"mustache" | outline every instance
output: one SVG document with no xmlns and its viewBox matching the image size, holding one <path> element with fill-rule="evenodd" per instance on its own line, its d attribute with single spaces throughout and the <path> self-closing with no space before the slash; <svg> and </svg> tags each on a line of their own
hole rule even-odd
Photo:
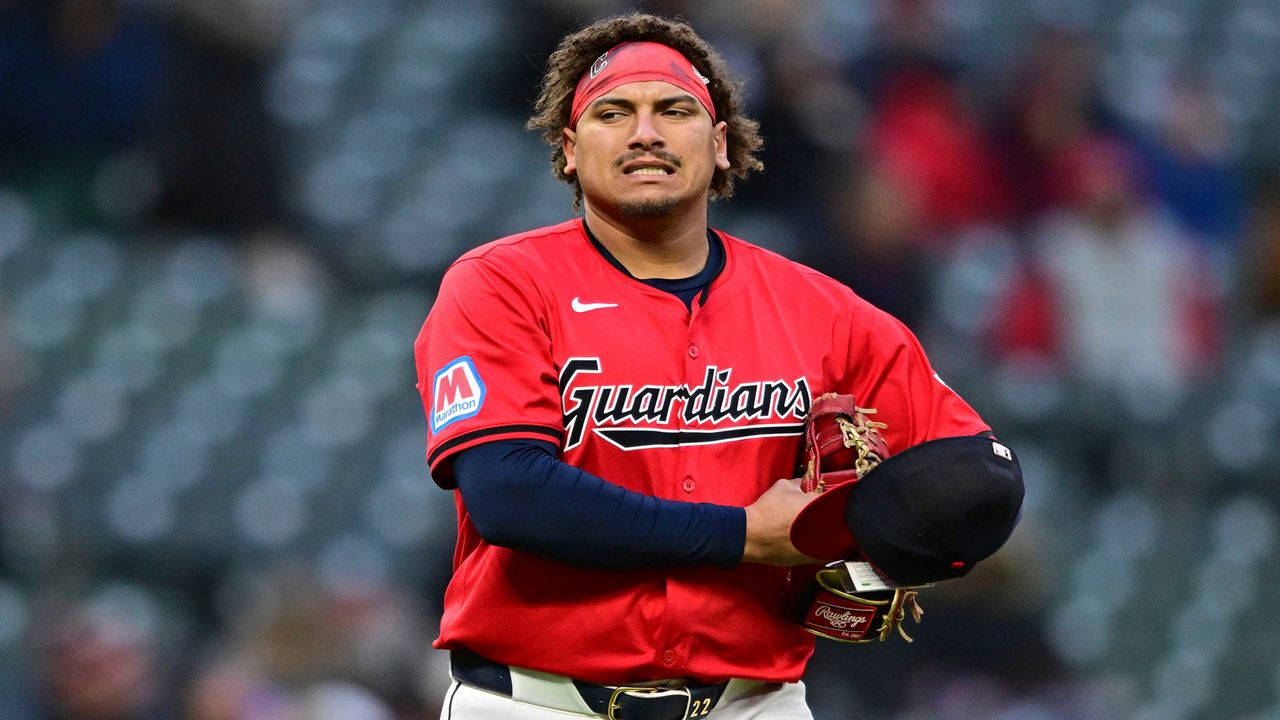
<svg viewBox="0 0 1280 720">
<path fill-rule="evenodd" d="M 644 157 L 652 157 L 669 164 L 676 168 L 682 167 L 682 162 L 678 156 L 663 149 L 659 148 L 646 149 L 638 149 L 629 151 L 618 157 L 614 162 L 615 167 L 619 168 L 630 161 Z"/>
</svg>

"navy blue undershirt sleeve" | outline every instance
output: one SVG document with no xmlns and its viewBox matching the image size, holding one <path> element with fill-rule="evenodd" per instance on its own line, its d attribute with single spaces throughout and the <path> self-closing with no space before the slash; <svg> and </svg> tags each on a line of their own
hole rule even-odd
<svg viewBox="0 0 1280 720">
<path fill-rule="evenodd" d="M 747 521 L 744 508 L 661 499 L 628 490 L 558 460 L 555 444 L 532 440 L 508 440 L 482 444 L 459 453 L 454 460 L 455 479 L 476 530 L 488 543 L 571 563 L 607 567 L 633 567 L 687 565 L 736 566 L 742 559 Z"/>
</svg>

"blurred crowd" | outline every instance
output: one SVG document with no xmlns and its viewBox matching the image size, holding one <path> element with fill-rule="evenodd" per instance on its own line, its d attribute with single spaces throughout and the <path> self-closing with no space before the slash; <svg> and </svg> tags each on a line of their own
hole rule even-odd
<svg viewBox="0 0 1280 720">
<path fill-rule="evenodd" d="M 115 276 L 143 279 L 202 237 L 186 280 L 199 289 L 229 272 L 233 312 L 214 311 L 210 327 L 232 327 L 260 311 L 292 318 L 403 294 L 426 299 L 407 313 L 421 321 L 446 263 L 469 246 L 570 215 L 572 192 L 551 180 L 545 148 L 521 129 L 546 57 L 561 34 L 598 16 L 636 8 L 685 17 L 718 48 L 746 83 L 750 113 L 763 123 L 765 171 L 712 211 L 715 225 L 819 268 L 920 333 L 942 372 L 1024 456 L 1030 493 L 1022 530 L 999 562 L 936 597 L 913 647 L 820 648 L 808 680 L 817 718 L 1079 718 L 1280 717 L 1280 675 L 1251 682 L 1227 710 L 1197 695 L 1164 715 L 1161 678 L 1184 671 L 1180 644 L 1150 678 L 1124 670 L 1126 649 L 1063 626 L 1083 606 L 1089 622 L 1121 624 L 1133 595 L 1081 606 L 1079 589 L 1046 563 L 1098 556 L 1109 569 L 1161 555 L 1152 543 L 1204 544 L 1167 530 L 1185 509 L 1195 526 L 1241 528 L 1255 546 L 1214 545 L 1264 584 L 1276 569 L 1276 463 L 1280 450 L 1280 141 L 1270 115 L 1280 107 L 1280 8 L 1261 0 L 1020 3 L 1002 0 L 671 0 L 637 3 L 596 0 L 0 0 L 0 623 L 0 717 L 60 720 L 417 720 L 436 716 L 447 679 L 442 657 L 429 649 L 452 548 L 452 528 L 403 537 L 396 554 L 318 551 L 328 539 L 296 530 L 266 543 L 292 516 L 262 496 L 257 545 L 207 531 L 188 553 L 121 541 L 146 535 L 147 493 L 116 503 L 116 536 L 76 522 L 109 484 L 127 480 L 123 457 L 97 448 L 102 467 L 59 471 L 57 441 L 30 441 L 32 420 L 65 411 L 56 382 L 89 363 L 89 350 L 55 345 L 62 303 L 105 301 L 94 322 L 111 323 Z M 399 325 L 387 389 L 366 390 L 366 401 L 315 407 L 421 418 L 412 384 L 412 325 Z M 310 382 L 310 352 L 362 334 L 354 327 L 324 329 L 276 352 L 292 380 L 239 392 L 268 408 Z M 342 414 L 316 430 L 352 454 L 333 487 L 364 488 L 359 449 L 386 441 Z M 33 282 L 69 246 L 74 290 L 30 311 Z M 249 465 L 231 450 L 201 468 L 202 497 L 215 498 Z M 1222 687 L 1228 653 L 1194 647 L 1209 688 Z M 1194 505 L 1231 490 L 1253 493 L 1209 522 Z M 194 377 L 177 370 L 157 381 L 165 398 L 183 391 Z M 76 430 L 85 443 L 144 432 L 125 423 L 121 430 Z M 1259 589 L 1240 609 L 1280 601 Z M 434 512 L 448 514 L 448 495 L 431 489 Z M 1103 538 L 1135 548 L 1117 561 Z M 107 241 L 69 245 L 87 232 Z M 1264 643 L 1255 656 L 1280 666 Z M 419 484 L 432 489 L 418 456 Z"/>
</svg>

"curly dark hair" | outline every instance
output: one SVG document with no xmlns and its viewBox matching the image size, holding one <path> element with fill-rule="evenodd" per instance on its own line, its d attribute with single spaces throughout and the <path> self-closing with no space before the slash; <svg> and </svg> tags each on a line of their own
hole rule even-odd
<svg viewBox="0 0 1280 720">
<path fill-rule="evenodd" d="M 727 122 L 729 170 L 715 169 L 710 186 L 710 199 L 732 197 L 736 182 L 745 179 L 751 171 L 763 170 L 763 164 L 756 156 L 763 144 L 758 122 L 740 113 L 743 86 L 732 75 L 722 57 L 686 23 L 649 14 L 631 13 L 600 20 L 563 38 L 548 60 L 548 65 L 532 115 L 526 124 L 528 130 L 540 130 L 545 141 L 552 147 L 551 164 L 554 176 L 575 187 L 575 209 L 580 208 L 582 189 L 576 176 L 565 173 L 566 159 L 562 144 L 562 130 L 568 127 L 575 90 L 579 79 L 599 56 L 615 46 L 628 41 L 652 41 L 674 48 L 691 61 L 702 75 L 710 80 L 708 87 L 718 119 Z"/>
</svg>

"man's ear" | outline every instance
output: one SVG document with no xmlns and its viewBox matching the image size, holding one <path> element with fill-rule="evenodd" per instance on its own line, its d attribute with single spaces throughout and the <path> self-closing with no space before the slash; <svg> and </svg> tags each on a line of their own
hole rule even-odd
<svg viewBox="0 0 1280 720">
<path fill-rule="evenodd" d="M 566 128 L 562 130 L 562 147 L 566 160 L 564 171 L 565 175 L 573 175 L 576 171 L 576 149 L 575 145 L 576 141 L 576 135 L 575 131 Z"/>
<path fill-rule="evenodd" d="M 719 170 L 724 171 L 730 169 L 731 165 L 728 156 L 727 123 L 725 121 L 721 121 L 715 125 L 715 158 L 716 166 Z"/>
</svg>

